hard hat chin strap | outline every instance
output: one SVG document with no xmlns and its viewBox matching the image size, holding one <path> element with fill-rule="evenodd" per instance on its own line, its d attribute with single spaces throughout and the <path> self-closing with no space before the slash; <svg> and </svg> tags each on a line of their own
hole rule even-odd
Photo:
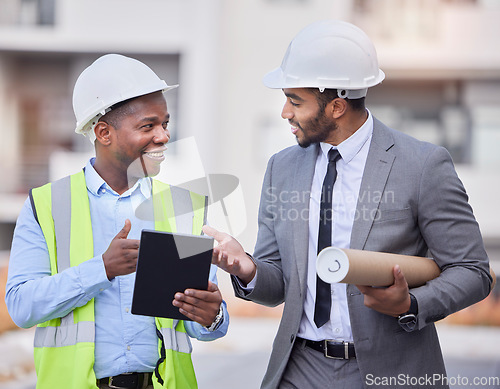
<svg viewBox="0 0 500 389">
<path fill-rule="evenodd" d="M 111 108 L 106 108 L 99 113 L 91 120 L 80 130 L 77 132 L 87 137 L 92 144 L 94 144 L 96 139 L 95 133 L 94 131 L 95 127 L 99 121 L 102 116 L 111 111 Z"/>
</svg>

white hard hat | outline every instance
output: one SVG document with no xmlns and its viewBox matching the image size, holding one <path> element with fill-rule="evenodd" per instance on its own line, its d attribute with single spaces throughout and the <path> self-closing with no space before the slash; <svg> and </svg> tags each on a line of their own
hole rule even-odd
<svg viewBox="0 0 500 389">
<path fill-rule="evenodd" d="M 322 91 L 327 88 L 338 90 L 339 97 L 347 98 L 360 98 L 365 96 L 368 88 L 381 83 L 385 77 L 384 72 L 379 69 L 376 51 L 368 36 L 359 28 L 347 22 L 335 20 L 326 20 L 310 24 L 297 34 L 290 44 L 284 57 L 281 66 L 265 75 L 263 82 L 268 88 L 304 88 L 317 87 Z"/>
<path fill-rule="evenodd" d="M 77 122 L 75 132 L 89 137 L 91 142 L 95 142 L 94 128 L 100 117 L 109 112 L 111 106 L 128 99 L 159 91 L 166 91 L 179 85 L 168 86 L 165 81 L 160 79 L 147 65 L 135 59 L 116 54 L 108 54 L 99 58 L 82 72 L 75 83 L 73 94 L 73 107 Z"/>
</svg>

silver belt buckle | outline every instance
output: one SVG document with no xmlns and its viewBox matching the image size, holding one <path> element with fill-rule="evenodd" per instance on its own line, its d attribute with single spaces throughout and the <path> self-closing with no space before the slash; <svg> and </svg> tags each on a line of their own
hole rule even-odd
<svg viewBox="0 0 500 389">
<path fill-rule="evenodd" d="M 349 359 L 349 342 L 343 341 L 344 342 L 339 342 L 327 340 L 324 340 L 324 356 L 331 359 L 338 359 L 340 360 Z M 344 357 L 342 357 L 332 356 L 328 354 L 328 342 L 330 342 L 340 344 L 340 343 L 344 345 Z"/>
<path fill-rule="evenodd" d="M 115 386 L 113 384 L 113 377 L 109 377 L 109 381 L 108 384 L 109 388 L 114 389 L 118 389 L 121 387 Z"/>
<path fill-rule="evenodd" d="M 108 385 L 110 389 L 123 389 L 123 386 L 115 386 L 113 383 L 113 377 L 109 377 L 109 380 Z M 131 375 L 134 373 L 123 373 L 120 375 Z"/>
</svg>

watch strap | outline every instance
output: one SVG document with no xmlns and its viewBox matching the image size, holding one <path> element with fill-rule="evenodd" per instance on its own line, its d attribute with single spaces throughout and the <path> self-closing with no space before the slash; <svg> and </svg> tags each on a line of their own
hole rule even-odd
<svg viewBox="0 0 500 389">
<path fill-rule="evenodd" d="M 411 332 L 416 329 L 417 325 L 418 304 L 415 296 L 410 293 L 410 306 L 408 311 L 398 316 L 398 322 L 401 327 L 407 332 Z"/>
<path fill-rule="evenodd" d="M 210 326 L 205 326 L 206 329 L 211 332 L 215 331 L 218 328 L 222 321 L 223 317 L 223 307 L 222 303 L 221 303 L 218 314 L 216 316 L 213 322 Z"/>
<path fill-rule="evenodd" d="M 408 312 L 406 313 L 417 315 L 418 313 L 418 303 L 415 297 L 412 293 L 409 293 L 410 297 L 410 307 Z"/>
</svg>

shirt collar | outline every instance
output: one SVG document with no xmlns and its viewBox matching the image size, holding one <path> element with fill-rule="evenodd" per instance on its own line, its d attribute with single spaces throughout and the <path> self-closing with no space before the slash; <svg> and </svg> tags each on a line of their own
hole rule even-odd
<svg viewBox="0 0 500 389">
<path fill-rule="evenodd" d="M 95 162 L 95 157 L 92 157 L 87 163 L 85 167 L 85 178 L 87 187 L 90 192 L 96 196 L 101 196 L 103 193 L 102 188 L 111 191 L 112 193 L 116 193 L 104 180 L 96 171 L 93 166 Z M 135 192 L 138 187 L 145 198 L 149 198 L 151 195 L 151 178 L 142 178 L 137 181 L 133 187 L 129 189 L 120 196 L 125 196 L 130 195 Z"/>
<path fill-rule="evenodd" d="M 373 131 L 373 118 L 369 110 L 367 108 L 368 115 L 367 119 L 360 128 L 356 131 L 348 138 L 342 142 L 337 146 L 332 148 L 337 148 L 343 160 L 346 164 L 350 162 L 359 152 L 366 142 L 371 136 Z M 328 153 L 332 146 L 332 145 L 328 143 L 320 142 L 321 150 L 328 160 Z"/>
</svg>

